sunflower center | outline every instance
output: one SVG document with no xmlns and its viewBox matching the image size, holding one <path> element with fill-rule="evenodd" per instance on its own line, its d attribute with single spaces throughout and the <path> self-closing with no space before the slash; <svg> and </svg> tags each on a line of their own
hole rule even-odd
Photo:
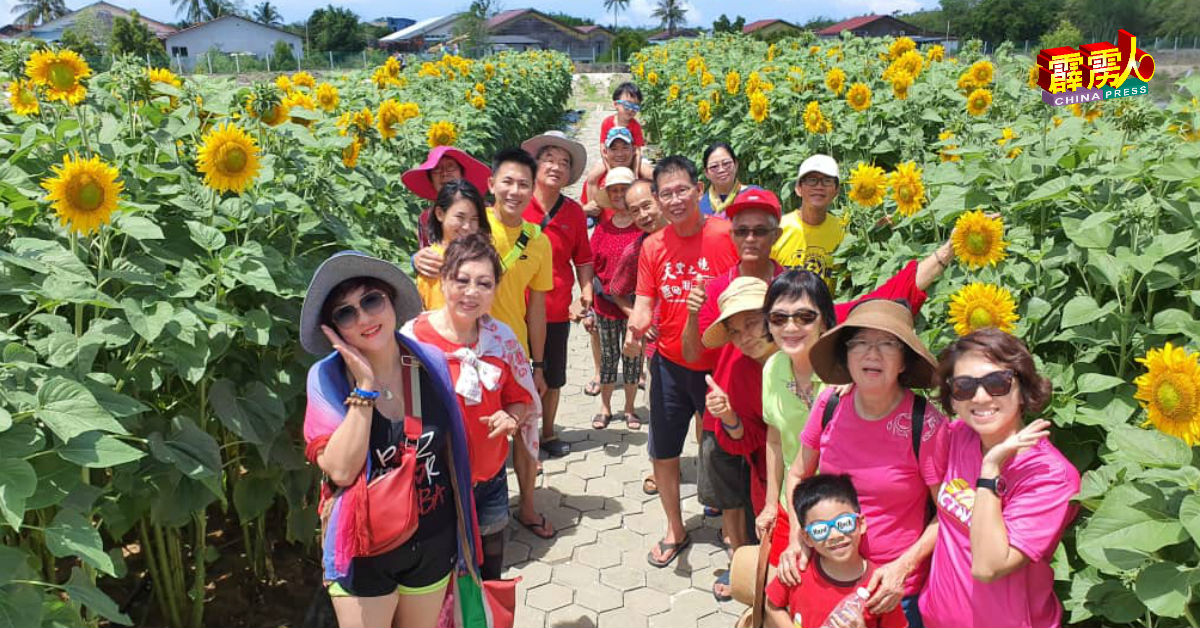
<svg viewBox="0 0 1200 628">
<path fill-rule="evenodd" d="M 1158 386 L 1156 393 L 1156 398 L 1158 403 L 1166 414 L 1173 414 L 1180 405 L 1183 396 L 1173 382 L 1165 381 Z"/>
<path fill-rule="evenodd" d="M 969 252 L 976 255 L 981 255 L 986 253 L 988 248 L 988 240 L 982 233 L 970 233 L 966 238 L 966 247 Z"/>
<path fill-rule="evenodd" d="M 223 168 L 226 172 L 233 173 L 239 173 L 243 171 L 247 163 L 247 155 L 244 149 L 238 146 L 229 146 L 224 153 Z"/>
<path fill-rule="evenodd" d="M 20 89 L 17 93 L 17 100 L 24 106 L 31 106 L 37 104 L 37 100 L 36 97 L 32 91 L 27 89 Z"/>
<path fill-rule="evenodd" d="M 49 68 L 48 75 L 51 84 L 58 90 L 68 90 L 74 86 L 76 78 L 75 73 L 69 65 L 64 63 L 55 63 Z"/>
<path fill-rule="evenodd" d="M 77 189 L 75 200 L 75 204 L 86 211 L 93 211 L 103 203 L 104 199 L 104 188 L 95 181 L 90 176 L 85 178 Z"/>
<path fill-rule="evenodd" d="M 909 185 L 903 185 L 898 190 L 898 195 L 900 200 L 904 202 L 910 202 L 914 196 L 913 191 Z"/>
<path fill-rule="evenodd" d="M 969 322 L 972 329 L 977 329 L 994 326 L 993 318 L 990 311 L 983 307 L 977 307 L 971 310 L 969 318 Z"/>
</svg>

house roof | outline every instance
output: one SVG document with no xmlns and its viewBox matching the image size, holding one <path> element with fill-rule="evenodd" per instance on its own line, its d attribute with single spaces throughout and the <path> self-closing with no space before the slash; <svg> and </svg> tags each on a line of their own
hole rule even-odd
<svg viewBox="0 0 1200 628">
<path fill-rule="evenodd" d="M 572 27 L 540 11 L 530 8 L 514 9 L 501 12 L 489 18 L 486 24 L 488 30 L 493 31 L 501 27 L 508 22 L 527 15 L 533 15 L 545 21 L 549 22 L 570 33 L 577 35 L 587 35 L 599 29 L 610 34 L 609 29 L 599 25 L 586 25 L 578 27 Z"/>
<path fill-rule="evenodd" d="M 763 19 L 747 24 L 743 28 L 743 34 L 749 34 L 772 25 L 778 23 L 797 30 L 801 30 L 800 27 L 781 19 Z"/>
<path fill-rule="evenodd" d="M 30 31 L 39 31 L 54 30 L 61 26 L 70 26 L 80 14 L 86 12 L 105 11 L 115 17 L 132 18 L 130 11 L 102 0 L 80 8 L 55 19 L 33 27 Z M 139 11 L 138 18 L 160 38 L 176 32 L 176 28 L 165 23 L 154 20 L 143 15 Z"/>
<path fill-rule="evenodd" d="M 888 19 L 909 27 L 918 32 L 922 29 L 891 16 L 871 14 L 853 18 L 837 23 L 818 31 L 818 36 L 835 36 L 846 30 L 852 31 L 863 27 L 878 20 L 884 19 Z"/>
<path fill-rule="evenodd" d="M 423 35 L 431 30 L 438 28 L 459 18 L 459 13 L 430 18 L 418 21 L 411 25 L 405 28 L 380 38 L 379 41 L 383 43 L 406 41 Z"/>
<path fill-rule="evenodd" d="M 673 36 L 666 30 L 661 31 L 647 38 L 650 41 L 664 41 L 675 38 L 692 38 L 699 37 L 700 32 L 694 29 L 681 28 L 676 30 L 675 34 Z"/>
<path fill-rule="evenodd" d="M 200 29 L 224 20 L 231 19 L 249 23 L 266 29 L 273 30 L 292 37 L 300 38 L 298 35 L 278 28 L 263 24 L 234 15 L 223 15 L 219 17 L 178 31 L 170 36 L 173 37 L 188 32 Z"/>
<path fill-rule="evenodd" d="M 589 34 L 594 31 L 597 30 L 609 31 L 610 30 L 600 25 L 582 25 L 575 28 L 580 32 L 585 34 Z"/>
</svg>

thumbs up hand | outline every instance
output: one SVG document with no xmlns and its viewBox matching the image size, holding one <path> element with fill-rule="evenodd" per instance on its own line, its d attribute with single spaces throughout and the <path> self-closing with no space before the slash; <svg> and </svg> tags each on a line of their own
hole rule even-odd
<svg viewBox="0 0 1200 628">
<path fill-rule="evenodd" d="M 728 395 L 713 379 L 711 375 L 706 375 L 705 377 L 709 390 L 705 398 L 707 410 L 716 417 L 724 422 L 734 422 L 735 419 Z"/>
</svg>

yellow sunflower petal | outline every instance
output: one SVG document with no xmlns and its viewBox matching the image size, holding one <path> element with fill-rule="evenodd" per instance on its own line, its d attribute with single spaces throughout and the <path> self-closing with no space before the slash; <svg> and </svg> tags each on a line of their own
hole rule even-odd
<svg viewBox="0 0 1200 628">
<path fill-rule="evenodd" d="M 1144 358 L 1137 360 L 1147 367 L 1147 372 L 1135 379 L 1137 390 L 1134 397 L 1147 412 L 1147 425 L 1152 425 L 1161 432 L 1180 438 L 1190 446 L 1200 443 L 1200 353 L 1193 353 L 1182 347 L 1175 347 L 1169 342 L 1161 349 L 1151 349 Z"/>
<path fill-rule="evenodd" d="M 975 269 L 997 264 L 1006 257 L 1005 247 L 1009 244 L 1003 240 L 1004 225 L 1000 218 L 990 218 L 981 211 L 971 211 L 960 216 L 956 222 L 951 238 L 953 249 L 957 257 L 971 269 Z"/>
<path fill-rule="evenodd" d="M 887 180 L 881 168 L 863 163 L 859 163 L 851 173 L 850 180 L 850 190 L 849 195 L 851 199 L 858 204 L 867 207 L 873 207 L 879 205 L 883 200 L 886 190 Z"/>
<path fill-rule="evenodd" d="M 52 166 L 53 176 L 42 181 L 40 185 L 48 191 L 46 199 L 51 202 L 60 219 L 60 223 L 74 232 L 86 234 L 109 222 L 123 189 L 123 183 L 117 180 L 118 172 L 114 167 L 101 161 L 98 157 L 84 159 L 75 155 L 66 155 L 61 166 Z"/>
<path fill-rule="evenodd" d="M 1007 289 L 991 284 L 975 282 L 963 287 L 951 297 L 949 316 L 957 334 L 963 336 L 979 329 L 994 327 L 1006 332 L 1011 332 L 1018 317 L 1015 312 L 1016 304 L 1011 294 Z"/>
<path fill-rule="evenodd" d="M 224 123 L 213 129 L 205 136 L 198 155 L 197 164 L 198 170 L 203 173 L 205 184 L 219 192 L 231 191 L 240 195 L 257 175 L 260 167 L 259 160 L 259 151 L 255 140 L 240 127 L 229 123 Z"/>
<path fill-rule="evenodd" d="M 47 99 L 53 101 L 58 100 L 74 105 L 82 101 L 86 96 L 86 89 L 82 81 L 92 74 L 92 70 L 81 56 L 70 50 L 51 51 L 42 50 L 33 53 L 28 60 L 25 70 L 26 74 L 34 83 L 43 87 Z"/>
</svg>

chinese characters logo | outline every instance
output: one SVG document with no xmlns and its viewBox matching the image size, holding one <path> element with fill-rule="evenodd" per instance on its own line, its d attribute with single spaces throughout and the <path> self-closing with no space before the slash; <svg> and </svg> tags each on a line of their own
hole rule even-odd
<svg viewBox="0 0 1200 628">
<path fill-rule="evenodd" d="M 1038 85 L 1043 89 L 1043 100 L 1046 104 L 1061 106 L 1149 93 L 1147 83 L 1154 76 L 1155 62 L 1151 55 L 1137 47 L 1137 38 L 1121 28 L 1118 32 L 1118 43 L 1100 42 L 1083 45 L 1077 49 L 1066 47 L 1043 49 L 1037 57 L 1038 69 Z"/>
</svg>

